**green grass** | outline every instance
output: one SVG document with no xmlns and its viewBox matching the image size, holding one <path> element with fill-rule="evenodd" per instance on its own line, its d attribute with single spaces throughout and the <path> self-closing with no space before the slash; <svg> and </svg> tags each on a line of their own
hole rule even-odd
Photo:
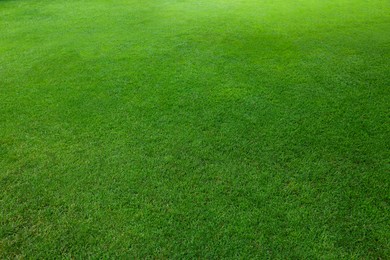
<svg viewBox="0 0 390 260">
<path fill-rule="evenodd" d="M 113 258 L 286 258 L 325 259 L 356 258 L 385 259 L 390 257 L 390 169 L 389 164 L 390 152 L 390 2 L 386 0 L 137 0 L 0 0 L 0 258 L 24 257 L 29 258 Z"/>
</svg>

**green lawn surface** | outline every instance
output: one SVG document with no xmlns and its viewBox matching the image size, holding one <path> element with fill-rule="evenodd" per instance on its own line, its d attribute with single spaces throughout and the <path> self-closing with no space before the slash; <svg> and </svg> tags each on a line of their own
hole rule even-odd
<svg viewBox="0 0 390 260">
<path fill-rule="evenodd" d="M 301 259 L 390 259 L 390 0 L 71 0 L 0 0 L 0 258 L 50 259 L 55 258 L 102 258 Z"/>
</svg>

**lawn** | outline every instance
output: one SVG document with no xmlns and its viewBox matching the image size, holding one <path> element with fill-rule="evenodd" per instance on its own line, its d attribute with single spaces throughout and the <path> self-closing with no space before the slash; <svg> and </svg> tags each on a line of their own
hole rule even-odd
<svg viewBox="0 0 390 260">
<path fill-rule="evenodd" d="M 349 258 L 385 259 L 390 257 L 390 4 L 387 0 L 119 0 L 0 0 L 0 258 L 183 258 L 332 259 Z"/>
</svg>

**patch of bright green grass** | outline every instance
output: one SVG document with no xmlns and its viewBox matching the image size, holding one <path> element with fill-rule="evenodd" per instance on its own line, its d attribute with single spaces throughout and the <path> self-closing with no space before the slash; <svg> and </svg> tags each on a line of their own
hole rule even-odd
<svg viewBox="0 0 390 260">
<path fill-rule="evenodd" d="M 384 259 L 390 256 L 389 203 L 389 116 L 390 2 L 386 0 L 301 0 L 297 1 L 283 0 L 114 0 L 52 1 L 2 0 L 0 7 L 0 258 L 102 257 L 213 258 L 361 258 Z"/>
</svg>

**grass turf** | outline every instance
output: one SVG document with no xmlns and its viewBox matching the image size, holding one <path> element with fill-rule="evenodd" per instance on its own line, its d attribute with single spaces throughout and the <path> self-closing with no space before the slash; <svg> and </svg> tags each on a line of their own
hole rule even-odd
<svg viewBox="0 0 390 260">
<path fill-rule="evenodd" d="M 389 205 L 389 113 L 390 3 L 386 0 L 273 1 L 263 0 L 115 0 L 51 1 L 1 0 L 0 9 L 0 257 L 68 257 L 132 257 L 219 258 L 223 257 L 256 258 L 386 258 L 390 256 Z"/>
</svg>

